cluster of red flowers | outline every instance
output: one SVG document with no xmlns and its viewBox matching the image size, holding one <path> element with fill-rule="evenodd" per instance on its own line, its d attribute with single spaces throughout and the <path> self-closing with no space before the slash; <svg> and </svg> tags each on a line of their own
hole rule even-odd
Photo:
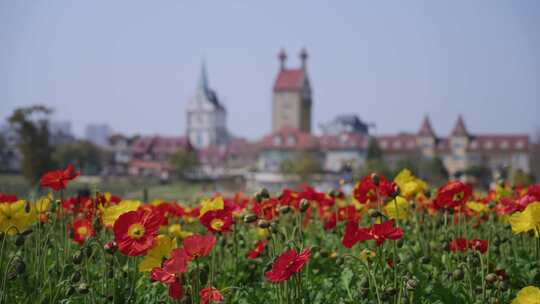
<svg viewBox="0 0 540 304">
<path fill-rule="evenodd" d="M 182 273 L 187 272 L 189 262 L 195 259 L 209 255 L 215 244 L 216 240 L 215 236 L 211 235 L 193 235 L 184 239 L 182 248 L 173 249 L 170 254 L 170 258 L 165 260 L 160 267 L 153 268 L 150 275 L 152 281 L 156 281 L 168 285 L 169 289 L 169 296 L 174 299 L 181 299 L 184 295 L 180 279 Z M 210 287 L 200 290 L 201 303 L 209 303 L 209 301 L 222 301 L 223 297 L 219 291 L 213 287 Z"/>
<path fill-rule="evenodd" d="M 358 228 L 358 221 L 349 221 L 345 228 L 345 232 L 343 237 L 342 242 L 345 247 L 350 248 L 354 246 L 358 242 L 370 240 L 375 240 L 377 245 L 381 245 L 387 240 L 395 240 L 399 239 L 403 237 L 403 230 L 398 227 L 394 227 L 395 223 L 394 220 L 390 220 L 380 224 L 374 224 L 370 227 L 364 228 Z"/>
<path fill-rule="evenodd" d="M 453 209 L 457 207 L 461 207 L 465 205 L 472 196 L 472 188 L 470 185 L 457 181 L 451 181 L 438 189 L 437 196 L 432 205 L 437 209 Z"/>
<path fill-rule="evenodd" d="M 366 176 L 359 181 L 356 185 L 353 191 L 353 195 L 359 202 L 363 204 L 384 202 L 384 199 L 391 196 L 396 192 L 397 188 L 396 184 L 394 182 L 387 180 L 384 176 L 375 174 L 371 174 Z"/>
<path fill-rule="evenodd" d="M 308 261 L 311 254 L 310 249 L 306 249 L 299 253 L 293 249 L 289 249 L 281 254 L 275 261 L 272 266 L 271 270 L 265 273 L 266 278 L 271 282 L 276 283 L 282 282 L 287 280 L 293 275 L 299 272 L 304 266 Z"/>
<path fill-rule="evenodd" d="M 475 239 L 467 240 L 464 238 L 457 238 L 453 240 L 448 244 L 448 250 L 452 252 L 464 252 L 468 250 L 469 249 L 480 252 L 483 254 L 484 253 L 488 250 L 488 241 L 486 240 Z"/>
</svg>

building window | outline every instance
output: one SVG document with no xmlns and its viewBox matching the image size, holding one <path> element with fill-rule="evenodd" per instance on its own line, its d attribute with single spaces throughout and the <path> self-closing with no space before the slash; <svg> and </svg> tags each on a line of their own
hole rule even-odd
<svg viewBox="0 0 540 304">
<path fill-rule="evenodd" d="M 400 149 L 402 145 L 401 141 L 397 140 L 399 141 L 395 141 L 393 144 L 393 147 L 396 149 Z"/>
<path fill-rule="evenodd" d="M 387 149 L 388 147 L 388 146 L 387 142 L 383 140 L 383 141 L 380 142 L 380 145 L 382 149 Z"/>
<path fill-rule="evenodd" d="M 485 148 L 489 150 L 490 148 L 491 150 L 493 146 L 493 142 L 491 141 L 486 141 L 484 145 Z"/>
<path fill-rule="evenodd" d="M 500 148 L 503 149 L 508 149 L 509 145 L 508 141 L 504 140 L 500 143 Z"/>
<path fill-rule="evenodd" d="M 522 149 L 524 146 L 524 142 L 520 140 L 518 142 L 517 140 L 516 147 L 518 149 Z"/>
<path fill-rule="evenodd" d="M 289 135 L 287 140 L 287 144 L 290 146 L 294 146 L 295 144 L 295 140 L 294 136 L 290 135 Z"/>
<path fill-rule="evenodd" d="M 472 150 L 473 149 L 477 149 L 478 147 L 478 143 L 477 141 L 473 141 L 470 146 Z"/>
<path fill-rule="evenodd" d="M 281 144 L 281 137 L 279 136 L 275 136 L 273 139 L 273 144 L 276 146 L 280 146 Z"/>
</svg>

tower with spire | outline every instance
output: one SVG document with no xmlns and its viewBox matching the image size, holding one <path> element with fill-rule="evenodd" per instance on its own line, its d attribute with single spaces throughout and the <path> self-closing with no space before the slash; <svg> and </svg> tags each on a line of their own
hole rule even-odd
<svg viewBox="0 0 540 304">
<path fill-rule="evenodd" d="M 199 82 L 195 94 L 188 103 L 186 113 L 186 132 L 192 146 L 198 149 L 204 149 L 209 147 L 226 145 L 228 141 L 228 134 L 226 126 L 226 109 L 220 102 L 216 93 L 209 86 L 207 72 L 205 63 L 202 62 Z"/>
<path fill-rule="evenodd" d="M 282 49 L 278 55 L 280 67 L 273 89 L 272 110 L 272 131 L 275 132 L 287 127 L 308 133 L 311 133 L 312 93 L 307 73 L 307 64 L 308 54 L 306 50 L 302 49 L 299 55 L 301 63 L 301 67 L 293 69 L 286 67 L 287 54 Z"/>
</svg>

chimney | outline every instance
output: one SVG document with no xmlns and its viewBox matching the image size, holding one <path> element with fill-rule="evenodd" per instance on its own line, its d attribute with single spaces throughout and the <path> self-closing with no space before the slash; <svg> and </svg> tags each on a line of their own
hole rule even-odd
<svg viewBox="0 0 540 304">
<path fill-rule="evenodd" d="M 281 49 L 281 50 L 278 56 L 280 63 L 280 70 L 284 70 L 285 68 L 285 62 L 287 58 L 287 56 L 284 50 L 285 49 Z"/>
</svg>

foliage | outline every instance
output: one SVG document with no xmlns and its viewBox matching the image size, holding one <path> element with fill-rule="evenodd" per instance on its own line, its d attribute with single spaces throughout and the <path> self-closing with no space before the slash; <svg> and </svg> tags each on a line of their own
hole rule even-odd
<svg viewBox="0 0 540 304">
<path fill-rule="evenodd" d="M 0 193 L 0 303 L 247 303 L 252 304 L 275 303 L 379 303 L 511 303 L 533 303 L 538 298 L 540 281 L 540 184 L 518 189 L 507 182 L 501 182 L 487 193 L 473 194 L 472 186 L 456 181 L 448 181 L 430 196 L 426 196 L 424 182 L 406 169 L 395 180 L 406 191 L 400 192 L 393 180 L 378 174 L 370 174 L 359 180 L 351 194 L 337 188 L 326 194 L 308 186 L 298 192 L 287 189 L 273 195 L 263 190 L 252 197 L 240 194 L 230 197 L 215 196 L 206 199 L 182 203 L 159 200 L 149 203 L 127 200 L 108 193 L 97 193 L 66 197 L 64 191 L 58 191 L 30 200 Z M 70 176 L 69 188 L 76 182 Z"/>
<path fill-rule="evenodd" d="M 65 167 L 69 164 L 73 164 L 80 169 L 90 175 L 95 175 L 100 173 L 107 159 L 107 153 L 99 147 L 88 141 L 83 140 L 56 146 L 53 156 L 53 158 L 60 167 Z"/>
<path fill-rule="evenodd" d="M 53 111 L 46 107 L 39 105 L 34 106 L 19 108 L 15 110 L 9 118 L 9 122 L 16 132 L 18 136 L 18 147 L 22 157 L 21 169 L 22 173 L 32 184 L 36 184 L 41 175 L 55 166 L 52 156 L 53 148 L 49 141 L 48 115 Z"/>
<path fill-rule="evenodd" d="M 280 169 L 281 173 L 286 174 L 291 174 L 296 175 L 304 182 L 308 181 L 313 174 L 320 173 L 322 170 L 321 162 L 318 158 L 316 153 L 309 151 L 300 151 L 291 159 L 284 160 L 280 165 Z"/>
<path fill-rule="evenodd" d="M 377 139 L 374 137 L 370 137 L 368 144 L 367 155 L 367 160 L 369 160 L 382 159 L 383 155 L 383 152 L 378 143 Z"/>
<path fill-rule="evenodd" d="M 184 177 L 188 173 L 195 169 L 199 166 L 199 161 L 195 151 L 183 150 L 179 150 L 172 155 L 170 159 L 170 164 L 171 164 L 176 175 L 180 177 Z"/>
</svg>

